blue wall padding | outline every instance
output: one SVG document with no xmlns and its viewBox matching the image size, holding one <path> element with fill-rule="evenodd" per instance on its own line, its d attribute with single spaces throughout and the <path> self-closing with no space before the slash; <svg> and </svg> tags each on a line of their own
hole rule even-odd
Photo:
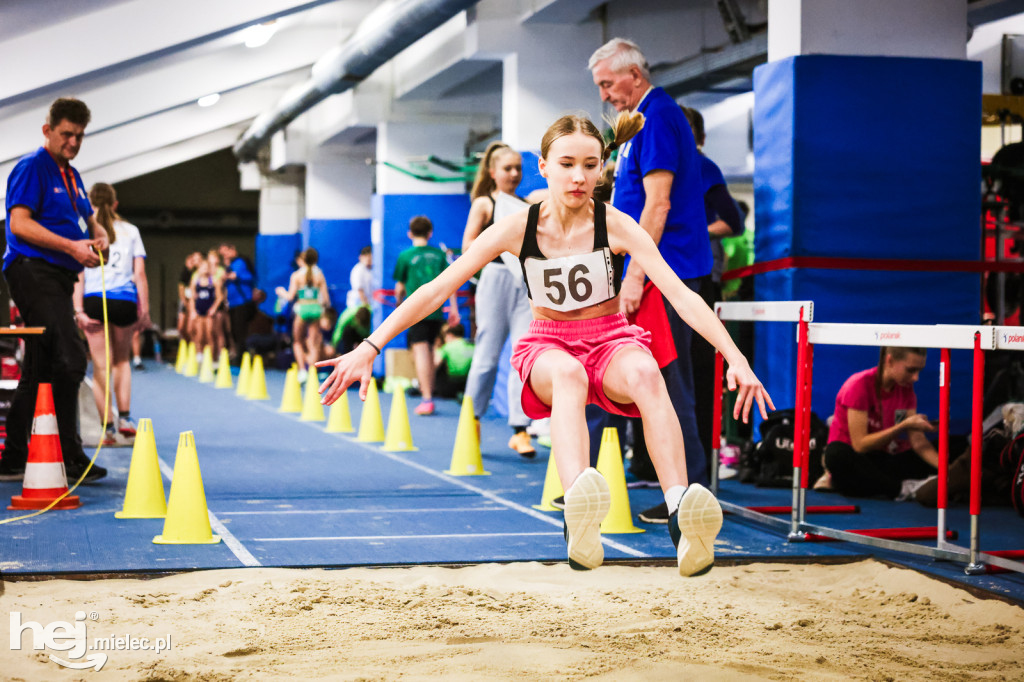
<svg viewBox="0 0 1024 682">
<path fill-rule="evenodd" d="M 358 260 L 359 253 L 362 248 L 371 244 L 371 219 L 306 219 L 303 223 L 303 241 L 306 247 L 313 247 L 318 251 L 319 257 L 318 265 L 323 271 L 328 285 L 332 306 L 340 313 L 345 307 L 351 270 Z"/>
<path fill-rule="evenodd" d="M 255 245 L 255 259 L 259 285 L 267 294 L 267 300 L 259 307 L 262 311 L 273 318 L 275 314 L 275 306 L 277 299 L 274 291 L 277 286 L 288 287 L 291 274 L 294 270 L 294 253 L 302 248 L 302 234 L 295 233 L 284 235 L 257 235 Z"/>
<path fill-rule="evenodd" d="M 814 322 L 876 323 L 881 324 L 962 324 L 957 312 L 977 305 L 977 275 L 964 274 L 803 269 L 767 273 L 754 278 L 758 300 L 814 300 Z M 755 371 L 765 384 L 778 408 L 794 405 L 796 355 L 796 324 L 778 323 L 755 323 Z M 823 420 L 832 414 L 836 395 L 843 382 L 855 372 L 878 364 L 878 349 L 865 347 L 820 345 L 815 347 L 812 408 Z M 971 373 L 971 354 L 967 351 L 954 351 L 951 360 L 951 428 L 954 433 L 965 433 L 969 428 Z M 934 418 L 938 416 L 938 380 L 939 350 L 932 350 L 916 387 L 920 411 Z M 930 291 L 941 289 L 950 295 L 934 305 L 921 305 L 921 300 L 930 300 Z"/>
<path fill-rule="evenodd" d="M 755 72 L 754 130 L 756 223 L 755 262 L 793 256 L 977 260 L 980 256 L 977 222 L 981 64 L 954 60 L 807 55 L 762 65 Z M 977 324 L 979 317 L 979 277 L 971 274 L 794 269 L 757 275 L 754 286 L 757 300 L 814 300 L 815 321 L 912 324 Z M 795 324 L 761 323 L 756 328 L 755 368 L 780 408 L 792 405 L 795 385 Z M 832 413 L 836 391 L 850 374 L 877 363 L 877 349 L 823 346 L 815 349 L 814 409 L 823 419 Z M 963 433 L 968 427 L 970 374 L 969 353 L 955 353 L 952 362 L 952 429 Z M 919 410 L 934 417 L 937 413 L 938 351 L 933 351 L 918 386 Z"/>
<path fill-rule="evenodd" d="M 393 274 L 398 255 L 412 245 L 407 233 L 409 222 L 416 215 L 426 215 L 432 222 L 435 230 L 429 244 L 442 248 L 460 249 L 470 205 L 468 194 L 442 195 L 374 195 L 372 202 L 372 219 L 379 224 L 379 230 L 374 229 L 373 239 L 374 255 L 374 280 L 381 283 L 381 288 L 394 289 Z M 374 311 L 374 327 L 378 326 L 394 308 L 385 304 Z M 391 343 L 392 347 L 404 348 L 406 344 L 404 331 Z M 468 308 L 460 307 L 460 316 L 468 322 Z"/>
<path fill-rule="evenodd" d="M 980 142 L 977 123 L 981 115 L 981 63 L 962 60 L 807 55 L 766 64 L 755 70 L 754 146 L 755 150 L 756 261 L 791 256 L 939 259 L 978 259 L 981 251 L 977 233 Z"/>
<path fill-rule="evenodd" d="M 520 197 L 526 197 L 532 192 L 539 189 L 547 189 L 547 181 L 544 177 L 540 175 L 538 164 L 539 158 L 539 153 L 531 151 L 520 152 L 522 159 L 522 178 L 519 186 L 516 192 Z"/>
</svg>

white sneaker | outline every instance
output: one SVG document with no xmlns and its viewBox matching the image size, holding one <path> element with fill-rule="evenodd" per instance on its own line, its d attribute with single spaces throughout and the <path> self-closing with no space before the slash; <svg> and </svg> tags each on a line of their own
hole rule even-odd
<svg viewBox="0 0 1024 682">
<path fill-rule="evenodd" d="M 714 563 L 714 542 L 723 525 L 723 513 L 720 505 L 714 495 L 707 488 L 695 483 L 689 486 L 681 499 L 678 511 L 670 515 L 669 524 L 670 535 L 677 548 L 677 561 L 680 575 L 685 576 L 699 575 L 710 570 Z"/>
<path fill-rule="evenodd" d="M 610 490 L 603 476 L 593 468 L 587 468 L 578 477 L 564 496 L 564 532 L 567 544 L 569 565 L 575 570 L 590 570 L 603 564 L 604 552 L 601 540 L 600 525 L 610 509 Z"/>
<path fill-rule="evenodd" d="M 895 501 L 907 501 L 913 499 L 916 492 L 922 485 L 929 481 L 937 478 L 937 474 L 924 479 L 909 479 L 903 480 L 901 487 L 901 492 Z"/>
<path fill-rule="evenodd" d="M 550 436 L 550 418 L 544 418 L 540 419 L 534 420 L 526 427 L 526 431 L 531 437 Z"/>
<path fill-rule="evenodd" d="M 297 378 L 300 385 L 305 385 L 308 375 L 308 371 L 304 369 L 297 370 Z"/>
</svg>

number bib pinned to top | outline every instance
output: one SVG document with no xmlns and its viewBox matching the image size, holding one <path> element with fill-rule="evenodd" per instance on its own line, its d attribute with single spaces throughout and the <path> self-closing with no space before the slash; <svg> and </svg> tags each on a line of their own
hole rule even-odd
<svg viewBox="0 0 1024 682">
<path fill-rule="evenodd" d="M 548 259 L 529 257 L 522 263 L 528 287 L 535 305 L 562 312 L 577 310 L 602 303 L 615 297 L 614 274 L 611 251 L 608 247 L 588 253 Z"/>
</svg>

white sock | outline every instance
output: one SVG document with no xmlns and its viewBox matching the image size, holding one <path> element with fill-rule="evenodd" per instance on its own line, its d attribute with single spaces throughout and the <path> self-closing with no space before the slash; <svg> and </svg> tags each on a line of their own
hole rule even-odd
<svg viewBox="0 0 1024 682">
<path fill-rule="evenodd" d="M 687 486 L 681 485 L 673 485 L 664 494 L 667 507 L 670 515 L 674 512 L 678 510 L 680 503 L 682 497 L 687 490 Z"/>
</svg>

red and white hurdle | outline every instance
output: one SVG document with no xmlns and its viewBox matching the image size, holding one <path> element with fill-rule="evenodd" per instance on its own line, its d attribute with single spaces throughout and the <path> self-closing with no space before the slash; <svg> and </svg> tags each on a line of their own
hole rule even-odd
<svg viewBox="0 0 1024 682">
<path fill-rule="evenodd" d="M 966 573 L 971 574 L 985 572 L 986 564 L 1024 573 L 1024 564 L 1006 557 L 1011 552 L 999 552 L 1005 556 L 980 552 L 982 405 L 984 389 L 984 351 L 998 349 L 1024 350 L 1024 328 L 962 325 L 914 325 L 823 323 L 811 323 L 807 330 L 807 358 L 813 358 L 813 345 L 818 344 L 837 345 L 919 347 L 940 350 L 940 388 L 938 503 L 935 547 L 926 547 L 892 539 L 839 530 L 805 522 L 802 495 L 799 509 L 795 510 L 790 540 L 807 539 L 809 534 L 947 560 L 967 562 Z M 971 522 L 970 546 L 966 548 L 948 542 L 946 529 L 950 374 L 950 349 L 973 350 L 971 433 L 972 437 L 970 514 Z M 806 454 L 806 433 L 796 430 L 803 442 L 802 452 Z M 811 382 L 807 379 L 807 397 L 810 398 Z M 801 485 L 806 488 L 806 479 Z"/>
<path fill-rule="evenodd" d="M 788 513 L 794 518 L 806 485 L 805 463 L 810 424 L 810 394 L 806 382 L 809 369 L 807 350 L 807 329 L 813 318 L 813 301 L 796 301 L 742 302 L 720 302 L 715 304 L 715 311 L 721 321 L 766 322 L 796 323 L 798 327 L 797 387 L 795 393 L 794 453 L 793 458 L 794 473 L 793 500 L 792 507 L 746 507 L 719 500 L 723 508 L 728 512 L 785 530 L 794 523 L 781 520 L 770 514 Z M 722 399 L 721 388 L 724 372 L 724 357 L 716 351 L 715 360 L 715 393 L 713 397 L 713 434 L 720 434 L 722 423 Z M 711 484 L 713 492 L 718 495 L 718 479 L 719 443 L 717 439 L 712 449 Z M 813 508 L 814 513 L 855 513 L 860 510 L 854 505 L 826 505 Z M 804 437 L 796 437 L 802 433 Z"/>
</svg>

